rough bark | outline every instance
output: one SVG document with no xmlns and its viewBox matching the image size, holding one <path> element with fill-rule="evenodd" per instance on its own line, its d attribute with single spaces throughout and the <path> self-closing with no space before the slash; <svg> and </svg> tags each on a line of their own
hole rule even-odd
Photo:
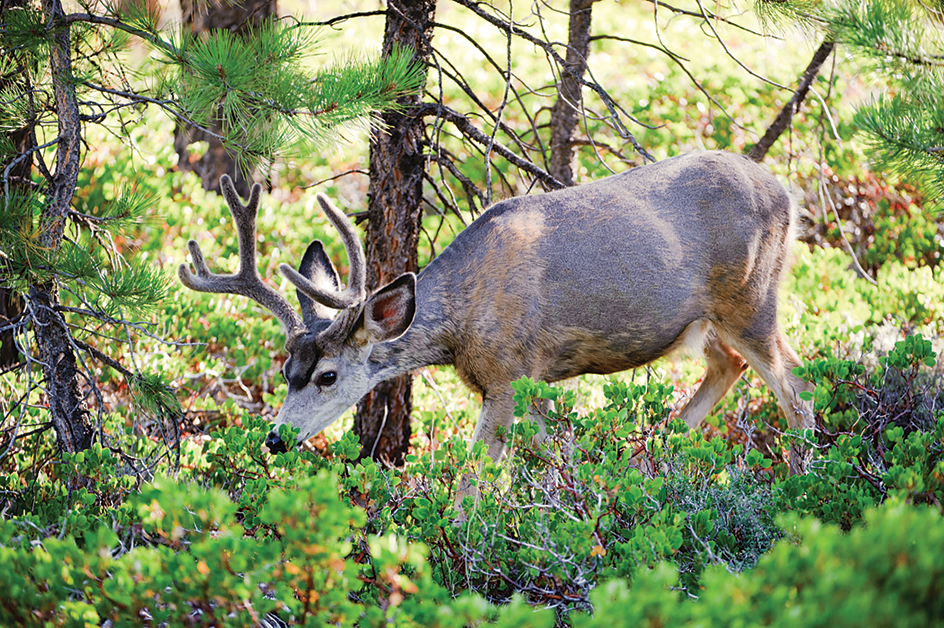
<svg viewBox="0 0 944 628">
<path fill-rule="evenodd" d="M 15 343 L 13 330 L 0 333 L 0 372 L 15 366 L 20 361 L 20 355 Z M 0 328 L 7 321 L 13 319 L 22 312 L 22 300 L 20 296 L 4 287 L 0 287 Z"/>
<path fill-rule="evenodd" d="M 230 174 L 237 190 L 243 197 L 247 196 L 253 182 L 251 178 L 247 178 L 236 165 L 235 154 L 223 146 L 218 138 L 199 129 L 180 124 L 175 131 L 175 149 L 178 155 L 178 168 L 185 170 L 191 170 L 201 177 L 204 189 L 219 192 L 220 179 L 223 174 Z M 215 29 L 226 29 L 234 32 L 241 33 L 269 18 L 277 16 L 277 0 L 241 0 L 236 4 L 223 0 L 181 0 L 182 23 L 194 34 L 200 34 Z M 208 145 L 206 152 L 198 158 L 190 153 L 189 145 L 204 140 Z M 217 124 L 211 131 L 219 135 L 222 129 Z"/>
<path fill-rule="evenodd" d="M 750 150 L 748 154 L 749 158 L 757 162 L 762 161 L 773 144 L 788 127 L 806 96 L 815 78 L 818 74 L 823 64 L 832 52 L 836 43 L 830 40 L 825 40 L 819 47 L 802 75 L 797 89 L 793 96 L 782 109 L 775 120 L 768 128 L 764 135 Z"/>
<path fill-rule="evenodd" d="M 68 330 L 60 314 L 54 310 L 57 300 L 57 294 L 47 286 L 35 286 L 29 291 L 39 351 L 39 358 L 43 366 L 46 393 L 53 426 L 56 432 L 58 444 L 63 451 L 73 453 L 87 449 L 91 446 L 94 434 L 94 427 L 79 388 L 77 362 Z"/>
<path fill-rule="evenodd" d="M 21 296 L 4 286 L 0 286 L 0 328 L 7 321 L 16 318 L 23 310 L 23 300 Z M 13 329 L 0 333 L 0 372 L 17 364 L 20 359 L 20 353 L 16 346 Z M 10 189 L 14 190 L 23 182 L 29 180 L 30 171 L 32 163 L 32 159 L 25 159 L 11 168 L 10 177 Z M 29 150 L 31 134 L 27 128 L 6 134 L 16 148 L 17 156 L 25 153 Z M 9 163 L 0 161 L 0 171 L 5 170 Z"/>
<path fill-rule="evenodd" d="M 570 0 L 570 14 L 567 52 L 558 90 L 558 98 L 552 109 L 550 125 L 551 132 L 549 172 L 554 178 L 568 186 L 574 185 L 573 166 L 575 155 L 573 138 L 577 128 L 583 103 L 581 80 L 586 71 L 591 34 L 592 12 L 592 4 L 597 0 Z"/>
<path fill-rule="evenodd" d="M 370 172 L 367 235 L 367 280 L 369 289 L 376 289 L 405 272 L 418 270 L 417 245 L 422 214 L 421 206 L 425 160 L 423 153 L 424 137 L 423 117 L 415 115 L 411 109 L 420 103 L 422 92 L 399 99 L 402 110 L 382 114 L 383 127 L 374 132 L 370 147 Z M 412 402 L 412 377 L 407 375 L 383 383 L 365 396 L 358 405 L 353 428 L 362 443 L 362 455 L 397 465 L 402 464 L 409 445 Z M 436 0 L 391 0 L 388 5 L 382 54 L 386 56 L 397 46 L 414 49 L 417 61 L 425 62 L 429 55 Z"/>
<path fill-rule="evenodd" d="M 31 286 L 28 296 L 32 310 L 34 330 L 42 365 L 51 419 L 60 448 L 71 453 L 86 449 L 91 445 L 94 430 L 79 389 L 77 364 L 68 330 L 61 316 L 55 309 L 58 304 L 58 291 L 55 283 Z M 50 251 L 57 251 L 61 246 L 63 235 L 77 181 L 80 162 L 81 128 L 71 63 L 70 32 L 68 25 L 59 25 L 50 39 L 50 63 L 58 125 L 58 136 L 55 173 L 47 183 L 46 203 L 40 218 L 40 244 Z M 60 0 L 43 0 L 42 7 L 46 23 L 53 24 L 64 14 Z"/>
</svg>

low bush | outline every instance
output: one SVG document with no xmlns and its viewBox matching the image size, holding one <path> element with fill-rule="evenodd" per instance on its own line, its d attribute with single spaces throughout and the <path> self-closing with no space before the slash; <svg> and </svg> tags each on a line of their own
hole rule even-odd
<svg viewBox="0 0 944 628">
<path fill-rule="evenodd" d="M 944 504 L 944 410 L 944 379 L 939 371 L 931 341 L 914 334 L 897 342 L 892 351 L 879 359 L 875 369 L 868 369 L 860 362 L 833 358 L 814 360 L 800 370 L 800 374 L 815 384 L 814 400 L 821 422 L 819 436 L 822 455 L 812 464 L 808 475 L 788 478 L 780 484 L 783 506 L 849 528 L 859 520 L 865 510 L 892 495 L 911 503 Z"/>
<path fill-rule="evenodd" d="M 648 385 L 614 382 L 605 386 L 606 406 L 583 413 L 574 409 L 574 393 L 526 379 L 515 383 L 517 416 L 540 415 L 547 425 L 548 439 L 536 444 L 537 424 L 524 418 L 508 433 L 509 453 L 500 466 L 483 459 L 481 443 L 469 450 L 463 440 L 453 437 L 436 450 L 409 457 L 406 469 L 382 472 L 372 460 L 348 468 L 342 483 L 367 508 L 369 529 L 424 543 L 429 549 L 429 563 L 438 582 L 453 592 L 472 590 L 497 603 L 523 593 L 529 602 L 556 609 L 560 613 L 590 608 L 590 593 L 602 579 L 629 577 L 664 560 L 674 561 L 681 573 L 680 587 L 696 590 L 698 578 L 706 564 L 723 563 L 736 570 L 750 568 L 781 534 L 773 520 L 775 501 L 767 479 L 758 479 L 771 464 L 755 451 L 745 456 L 742 446 L 729 447 L 721 436 L 708 440 L 668 417 L 671 387 L 651 381 Z M 467 495 L 457 508 L 458 489 L 466 476 L 478 485 L 479 499 Z"/>
<path fill-rule="evenodd" d="M 791 538 L 780 541 L 749 571 L 735 575 L 721 566 L 708 567 L 702 577 L 703 586 L 697 601 L 682 601 L 672 588 L 675 583 L 674 569 L 664 564 L 635 578 L 631 587 L 623 580 L 612 580 L 591 593 L 594 615 L 575 614 L 572 618 L 574 628 L 656 626 L 742 626 L 858 628 L 864 626 L 927 627 L 944 625 L 944 563 L 939 559 L 944 549 L 944 520 L 936 510 L 924 507 L 912 507 L 893 499 L 883 506 L 865 512 L 864 524 L 845 534 L 838 527 L 810 518 L 783 522 L 792 532 Z"/>
<path fill-rule="evenodd" d="M 0 624 L 17 625 L 256 625 L 283 620 L 291 625 L 395 626 L 466 626 L 484 623 L 525 626 L 626 624 L 632 617 L 659 626 L 668 622 L 736 624 L 754 616 L 761 625 L 862 621 L 871 626 L 901 614 L 904 626 L 939 619 L 940 570 L 923 556 L 944 541 L 940 512 L 944 493 L 944 418 L 941 381 L 931 341 L 915 334 L 901 341 L 884 357 L 812 360 L 799 373 L 816 384 L 813 398 L 821 425 L 808 475 L 787 477 L 784 466 L 720 433 L 692 431 L 671 416 L 674 389 L 656 377 L 609 381 L 598 407 L 581 409 L 575 392 L 526 379 L 515 383 L 517 424 L 507 433 L 508 455 L 498 466 L 456 434 L 410 455 L 404 469 L 384 469 L 371 460 L 355 461 L 361 448 L 350 432 L 321 451 L 298 450 L 273 456 L 263 447 L 270 423 L 246 414 L 183 446 L 178 474 L 159 469 L 150 483 L 127 473 L 121 456 L 98 446 L 52 467 L 59 482 L 37 476 L 27 483 L 10 466 L 0 479 L 6 490 L 7 516 L 0 520 L 0 586 L 9 592 L 0 607 Z M 823 610 L 831 595 L 879 596 L 887 587 L 891 592 L 885 607 L 845 602 Z M 463 482 L 474 483 L 479 495 L 458 499 Z M 547 425 L 547 440 L 536 442 L 537 417 Z M 898 561 L 916 580 L 905 582 Z M 295 439 L 293 430 L 283 426 L 283 439 Z"/>
<path fill-rule="evenodd" d="M 54 528 L 41 530 L 22 520 L 0 520 L 0 532 L 7 541 L 0 549 L 0 585 L 6 593 L 0 607 L 0 624 L 12 626 L 98 626 L 107 620 L 111 626 L 243 626 L 278 623 L 274 616 L 293 625 L 461 627 L 488 620 L 506 626 L 521 625 L 520 618 L 540 616 L 519 601 L 498 609 L 473 594 L 454 596 L 431 579 L 422 545 L 410 544 L 392 535 L 367 537 L 351 533 L 364 525 L 364 512 L 339 500 L 336 478 L 325 469 L 293 481 L 291 488 L 275 488 L 266 492 L 263 506 L 251 515 L 254 531 L 241 525 L 249 516 L 243 505 L 221 491 L 167 478 L 160 479 L 127 496 L 118 515 L 89 518 L 81 534 Z M 553 615 L 547 613 L 543 626 L 553 622 Z"/>
</svg>

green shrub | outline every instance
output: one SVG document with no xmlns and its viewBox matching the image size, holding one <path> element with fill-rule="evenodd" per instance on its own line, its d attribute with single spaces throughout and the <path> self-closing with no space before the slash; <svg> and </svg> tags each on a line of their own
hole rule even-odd
<svg viewBox="0 0 944 628">
<path fill-rule="evenodd" d="M 599 582 L 616 576 L 629 577 L 668 558 L 678 565 L 682 587 L 695 588 L 704 565 L 722 561 L 733 569 L 749 568 L 781 533 L 774 523 L 773 493 L 748 470 L 762 471 L 771 464 L 755 451 L 749 456 L 719 437 L 708 440 L 677 422 L 666 423 L 672 388 L 652 379 L 645 385 L 614 381 L 604 386 L 605 406 L 583 413 L 574 410 L 575 393 L 527 379 L 515 383 L 516 415 L 523 417 L 507 435 L 510 451 L 501 466 L 484 459 L 481 442 L 469 449 L 463 439 L 452 437 L 433 451 L 409 455 L 406 469 L 384 471 L 369 459 L 350 467 L 343 480 L 348 491 L 367 507 L 369 529 L 375 533 L 391 533 L 429 546 L 429 563 L 436 580 L 453 593 L 472 590 L 497 603 L 522 593 L 530 603 L 554 608 L 563 614 L 575 608 L 589 608 L 589 593 Z M 465 497 L 460 509 L 454 505 L 464 477 L 479 485 L 480 498 Z M 537 424 L 524 417 L 540 412 L 547 424 L 548 440 L 536 444 Z"/>
<path fill-rule="evenodd" d="M 911 507 L 897 501 L 865 513 L 865 524 L 845 534 L 838 528 L 809 518 L 791 525 L 793 538 L 779 542 L 752 570 L 734 575 L 721 566 L 708 567 L 702 578 L 703 587 L 697 600 L 681 601 L 671 587 L 674 583 L 674 570 L 666 565 L 638 575 L 630 588 L 624 580 L 609 581 L 590 595 L 594 605 L 593 615 L 573 614 L 573 628 L 651 626 L 801 626 L 814 628 L 927 627 L 944 625 L 944 563 L 939 559 L 944 551 L 944 519 L 935 509 Z"/>
<path fill-rule="evenodd" d="M 847 529 L 860 520 L 865 510 L 892 495 L 914 503 L 942 503 L 944 499 L 944 410 L 944 378 L 933 368 L 938 364 L 931 342 L 918 334 L 899 340 L 888 354 L 879 358 L 876 369 L 866 369 L 863 364 L 834 358 L 817 359 L 797 370 L 799 375 L 816 384 L 813 399 L 821 420 L 820 443 L 825 449 L 822 456 L 814 460 L 807 475 L 788 478 L 780 484 L 783 507 L 815 515 L 825 522 L 836 523 Z"/>
<path fill-rule="evenodd" d="M 23 522 L 0 520 L 0 532 L 7 541 L 0 548 L 0 585 L 5 593 L 0 609 L 0 624 L 23 626 L 98 626 L 107 619 L 115 627 L 148 625 L 242 626 L 256 625 L 269 612 L 294 625 L 457 627 L 492 621 L 511 627 L 524 616 L 536 626 L 553 624 L 553 614 L 539 614 L 519 602 L 498 610 L 473 594 L 454 597 L 431 579 L 422 546 L 409 544 L 391 535 L 372 537 L 351 533 L 364 527 L 364 512 L 339 500 L 336 478 L 326 470 L 295 480 L 290 489 L 271 488 L 253 520 L 259 520 L 255 535 L 238 523 L 244 506 L 221 491 L 163 477 L 125 498 L 126 517 L 120 525 L 106 516 L 90 521 L 81 535 L 48 536 L 32 542 L 22 532 Z"/>
</svg>

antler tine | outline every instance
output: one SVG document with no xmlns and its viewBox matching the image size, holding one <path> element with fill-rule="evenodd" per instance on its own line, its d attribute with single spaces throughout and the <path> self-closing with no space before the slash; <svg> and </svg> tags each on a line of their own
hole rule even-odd
<svg viewBox="0 0 944 628">
<path fill-rule="evenodd" d="M 239 268 L 235 274 L 215 274 L 210 271 L 200 248 L 193 239 L 187 243 L 197 275 L 192 274 L 187 264 L 180 264 L 178 275 L 183 284 L 194 291 L 234 294 L 250 298 L 271 311 L 281 323 L 289 335 L 303 326 L 301 318 L 288 301 L 277 291 L 263 282 L 256 266 L 256 219 L 262 187 L 257 183 L 252 188 L 248 203 L 243 205 L 230 177 L 224 174 L 221 178 L 221 190 L 234 219 L 237 229 L 239 249 Z"/>
<path fill-rule="evenodd" d="M 345 290 L 336 292 L 326 291 L 320 288 L 287 264 L 280 264 L 280 272 L 301 292 L 315 301 L 333 309 L 341 310 L 363 302 L 366 298 L 366 263 L 363 249 L 353 226 L 345 214 L 340 210 L 324 194 L 318 194 L 316 197 L 323 211 L 340 235 L 349 259 L 349 270 L 348 285 Z"/>
</svg>

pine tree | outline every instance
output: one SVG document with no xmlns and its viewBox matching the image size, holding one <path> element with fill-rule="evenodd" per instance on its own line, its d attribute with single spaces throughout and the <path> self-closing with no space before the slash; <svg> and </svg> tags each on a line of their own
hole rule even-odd
<svg viewBox="0 0 944 628">
<path fill-rule="evenodd" d="M 401 94 L 416 90 L 423 81 L 408 53 L 395 52 L 379 62 L 351 61 L 312 72 L 307 63 L 316 43 L 313 29 L 298 21 L 266 22 L 240 38 L 224 30 L 199 38 L 183 32 L 161 31 L 157 2 L 82 2 L 78 11 L 68 14 L 59 0 L 4 4 L 0 27 L 0 163 L 6 165 L 0 177 L 0 286 L 25 296 L 24 314 L 0 325 L 0 332 L 13 332 L 24 355 L 19 375 L 27 393 L 4 408 L 3 421 L 13 426 L 12 440 L 24 430 L 29 404 L 49 405 L 42 424 L 53 426 L 60 449 L 73 453 L 110 440 L 104 433 L 101 396 L 91 364 L 98 364 L 121 373 L 133 394 L 137 412 L 151 415 L 173 445 L 180 410 L 170 385 L 133 357 L 137 339 L 151 331 L 141 318 L 161 301 L 171 280 L 154 267 L 117 254 L 115 236 L 135 228 L 151 210 L 148 198 L 130 184 L 103 208 L 88 211 L 73 199 L 84 153 L 83 132 L 87 125 L 117 123 L 119 132 L 143 108 L 156 107 L 178 121 L 214 133 L 246 169 L 267 164 L 280 157 L 330 142 L 341 127 L 368 124 L 376 112 L 390 106 Z M 141 67 L 128 67 L 120 54 L 133 42 L 143 42 L 152 52 Z M 14 145 L 8 132 L 28 128 L 27 146 Z M 26 178 L 15 175 L 14 168 L 31 160 L 35 165 Z"/>
<path fill-rule="evenodd" d="M 796 0 L 785 2 L 774 0 L 757 0 L 755 7 L 761 17 L 774 24 L 792 23 L 821 32 L 824 43 L 845 47 L 886 90 L 858 108 L 853 121 L 870 145 L 875 166 L 918 185 L 924 192 L 928 204 L 940 207 L 940 201 L 944 196 L 944 92 L 944 1 L 886 0 L 834 0 L 827 2 Z"/>
<path fill-rule="evenodd" d="M 225 173 L 231 177 L 238 192 L 244 197 L 248 195 L 254 177 L 265 180 L 265 173 L 250 173 L 253 177 L 246 177 L 241 169 L 236 168 L 235 154 L 225 148 L 217 138 L 220 129 L 215 126 L 208 134 L 201 130 L 178 122 L 175 131 L 175 148 L 179 157 L 178 168 L 194 171 L 201 177 L 204 189 L 220 192 L 220 177 Z M 221 29 L 240 34 L 250 32 L 268 20 L 278 18 L 277 0 L 241 0 L 235 3 L 231 0 L 180 0 L 182 26 L 195 36 Z M 196 159 L 190 146 L 196 142 L 206 142 L 208 148 Z"/>
</svg>

